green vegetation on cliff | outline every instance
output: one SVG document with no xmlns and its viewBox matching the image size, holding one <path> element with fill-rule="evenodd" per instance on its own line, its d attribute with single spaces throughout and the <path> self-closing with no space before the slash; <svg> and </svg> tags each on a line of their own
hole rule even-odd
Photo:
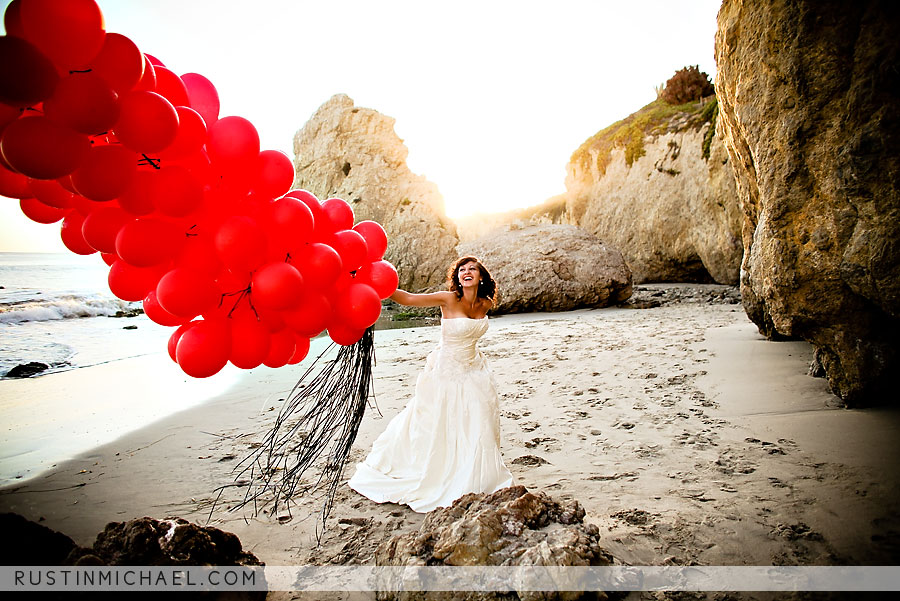
<svg viewBox="0 0 900 601">
<path fill-rule="evenodd" d="M 630 167 L 633 162 L 645 154 L 643 143 L 644 137 L 659 135 L 671 130 L 673 124 L 677 124 L 676 129 L 684 129 L 691 127 L 698 129 L 708 122 L 714 122 L 717 111 L 717 102 L 715 97 L 705 103 L 694 102 L 678 105 L 672 105 L 659 98 L 627 117 L 605 128 L 588 139 L 572 154 L 571 163 L 580 164 L 585 173 L 590 171 L 589 159 L 592 155 L 596 156 L 596 166 L 600 174 L 604 174 L 609 163 L 612 150 L 616 148 L 624 148 L 626 164 Z M 705 141 L 704 146 L 709 147 Z"/>
</svg>

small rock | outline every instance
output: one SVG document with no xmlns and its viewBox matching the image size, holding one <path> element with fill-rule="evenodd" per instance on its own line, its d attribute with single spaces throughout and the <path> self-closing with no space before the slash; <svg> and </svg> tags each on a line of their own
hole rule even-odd
<svg viewBox="0 0 900 601">
<path fill-rule="evenodd" d="M 40 362 L 30 362 L 25 364 L 21 364 L 14 367 L 4 376 L 8 378 L 27 378 L 42 372 L 48 369 L 50 365 Z"/>
</svg>

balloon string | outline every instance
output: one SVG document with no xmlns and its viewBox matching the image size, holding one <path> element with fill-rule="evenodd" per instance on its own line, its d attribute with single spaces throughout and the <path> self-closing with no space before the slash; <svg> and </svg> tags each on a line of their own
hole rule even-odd
<svg viewBox="0 0 900 601">
<path fill-rule="evenodd" d="M 247 288 L 229 293 L 223 293 L 221 296 L 219 305 L 220 309 L 224 305 L 225 297 L 228 296 L 239 296 L 226 316 L 230 318 L 237 309 L 241 301 L 246 297 L 249 306 L 258 320 L 261 319 L 252 302 L 251 295 L 251 285 L 248 285 Z"/>
<path fill-rule="evenodd" d="M 141 165 L 149 165 L 156 169 L 161 169 L 159 164 L 161 160 L 158 158 L 153 158 L 149 157 L 145 154 L 142 154 L 143 159 L 139 159 L 138 164 Z"/>
<path fill-rule="evenodd" d="M 92 69 L 90 68 L 82 70 L 71 70 L 70 69 L 69 74 L 80 73 L 87 73 L 92 72 Z"/>
</svg>

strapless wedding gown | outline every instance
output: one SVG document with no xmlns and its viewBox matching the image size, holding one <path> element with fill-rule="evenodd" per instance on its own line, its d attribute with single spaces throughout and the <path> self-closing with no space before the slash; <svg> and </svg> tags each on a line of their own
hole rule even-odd
<svg viewBox="0 0 900 601">
<path fill-rule="evenodd" d="M 421 513 L 451 505 L 454 500 L 469 492 L 493 492 L 513 484 L 513 478 L 500 455 L 499 400 L 493 378 L 483 354 L 475 345 L 489 327 L 486 317 L 481 319 L 459 318 L 441 319 L 441 343 L 427 358 L 424 371 L 418 376 L 414 398 L 389 424 L 375 442 L 366 460 L 358 464 L 355 474 L 348 483 L 351 488 L 374 501 L 404 504 Z"/>
</svg>

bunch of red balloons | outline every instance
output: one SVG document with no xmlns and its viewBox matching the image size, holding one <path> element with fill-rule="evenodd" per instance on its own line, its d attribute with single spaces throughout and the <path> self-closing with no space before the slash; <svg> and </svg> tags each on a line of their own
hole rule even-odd
<svg viewBox="0 0 900 601">
<path fill-rule="evenodd" d="M 345 346 L 356 342 L 380 315 L 381 301 L 391 295 L 399 284 L 395 268 L 383 258 L 388 240 L 382 226 L 370 220 L 354 224 L 353 209 L 338 197 L 321 201 L 305 190 L 290 190 L 294 175 L 292 162 L 282 151 L 260 150 L 259 135 L 251 122 L 239 116 L 220 117 L 218 92 L 208 79 L 196 73 L 177 75 L 153 56 L 142 53 L 127 36 L 105 32 L 101 11 L 94 0 L 12 0 L 4 16 L 7 35 L 0 37 L 0 195 L 19 199 L 22 212 L 37 223 L 62 222 L 61 236 L 66 248 L 78 254 L 100 253 L 109 267 L 110 291 L 125 301 L 142 301 L 145 314 L 159 325 L 177 327 L 169 341 L 169 353 L 186 374 L 199 378 L 215 374 L 229 362 L 240 368 L 296 364 L 308 354 L 310 339 L 326 330 L 334 341 Z"/>
</svg>

